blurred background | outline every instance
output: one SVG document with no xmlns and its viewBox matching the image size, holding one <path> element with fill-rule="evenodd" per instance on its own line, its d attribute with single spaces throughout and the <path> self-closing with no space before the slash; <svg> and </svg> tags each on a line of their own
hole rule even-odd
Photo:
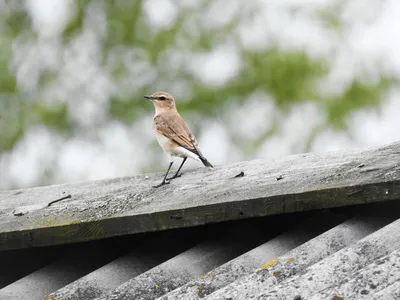
<svg viewBox="0 0 400 300">
<path fill-rule="evenodd" d="M 204 155 L 215 165 L 251 159 L 277 157 L 304 152 L 321 152 L 380 145 L 400 139 L 400 100 L 399 96 L 400 54 L 400 1 L 394 0 L 337 0 L 247 0 L 113 0 L 0 0 L 0 190 L 139 174 L 144 172 L 165 171 L 168 159 L 157 144 L 151 126 L 154 108 L 142 95 L 164 90 L 174 96 L 179 110 L 197 137 Z M 183 168 L 203 167 L 196 162 L 192 162 Z"/>
</svg>

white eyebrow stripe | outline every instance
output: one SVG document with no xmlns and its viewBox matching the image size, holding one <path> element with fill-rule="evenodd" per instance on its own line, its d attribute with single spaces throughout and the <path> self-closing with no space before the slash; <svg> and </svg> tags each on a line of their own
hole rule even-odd
<svg viewBox="0 0 400 300">
<path fill-rule="evenodd" d="M 164 94 L 161 94 L 157 96 L 157 99 L 161 99 L 159 98 L 164 97 L 166 101 L 168 99 L 170 98 L 168 96 Z"/>
</svg>

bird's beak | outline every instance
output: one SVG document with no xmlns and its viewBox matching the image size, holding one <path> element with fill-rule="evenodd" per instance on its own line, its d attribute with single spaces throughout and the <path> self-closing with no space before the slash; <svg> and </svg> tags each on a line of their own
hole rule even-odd
<svg viewBox="0 0 400 300">
<path fill-rule="evenodd" d="M 152 100 L 153 100 L 152 96 L 145 95 L 144 98 L 145 98 L 151 101 Z"/>
</svg>

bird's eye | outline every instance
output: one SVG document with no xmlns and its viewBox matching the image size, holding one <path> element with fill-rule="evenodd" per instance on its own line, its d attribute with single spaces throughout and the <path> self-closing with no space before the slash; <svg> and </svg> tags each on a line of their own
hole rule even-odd
<svg viewBox="0 0 400 300">
<path fill-rule="evenodd" d="M 167 99 L 163 96 L 159 97 L 159 100 L 163 100 Z"/>
</svg>

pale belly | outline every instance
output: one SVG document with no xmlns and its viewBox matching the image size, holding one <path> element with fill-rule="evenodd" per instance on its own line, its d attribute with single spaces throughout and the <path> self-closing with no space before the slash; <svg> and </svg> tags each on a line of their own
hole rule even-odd
<svg viewBox="0 0 400 300">
<path fill-rule="evenodd" d="M 201 161 L 198 157 L 197 155 L 186 149 L 180 146 L 179 146 L 168 138 L 161 134 L 157 132 L 156 133 L 156 138 L 159 144 L 164 151 L 172 156 L 180 157 L 182 158 L 189 157 L 196 160 Z"/>
</svg>

